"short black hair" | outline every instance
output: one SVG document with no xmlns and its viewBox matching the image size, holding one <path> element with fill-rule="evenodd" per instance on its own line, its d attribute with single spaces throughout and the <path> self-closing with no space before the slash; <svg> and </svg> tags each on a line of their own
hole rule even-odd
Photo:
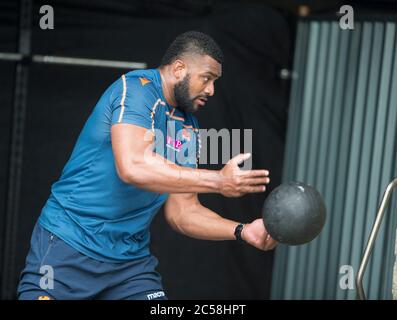
<svg viewBox="0 0 397 320">
<path fill-rule="evenodd" d="M 170 64 L 183 55 L 188 54 L 193 54 L 208 55 L 214 59 L 221 64 L 223 63 L 223 55 L 222 51 L 216 42 L 208 35 L 201 32 L 195 31 L 188 31 L 176 37 L 176 39 L 174 40 L 166 51 L 161 61 L 162 66 Z"/>
</svg>

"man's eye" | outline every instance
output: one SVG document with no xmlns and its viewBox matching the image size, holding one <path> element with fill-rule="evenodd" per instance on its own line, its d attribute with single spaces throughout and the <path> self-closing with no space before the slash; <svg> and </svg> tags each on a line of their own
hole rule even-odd
<svg viewBox="0 0 397 320">
<path fill-rule="evenodd" d="M 209 77 L 205 77 L 203 78 L 204 82 L 205 82 L 209 81 Z"/>
</svg>

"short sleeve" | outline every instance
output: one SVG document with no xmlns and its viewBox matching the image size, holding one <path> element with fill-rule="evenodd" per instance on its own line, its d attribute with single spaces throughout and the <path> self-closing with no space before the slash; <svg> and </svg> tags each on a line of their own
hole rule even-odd
<svg viewBox="0 0 397 320">
<path fill-rule="evenodd" d="M 124 74 L 116 83 L 112 95 L 112 124 L 123 123 L 127 123 L 137 125 L 148 129 L 152 128 L 151 106 L 155 104 L 155 96 L 152 90 L 151 83 L 143 85 L 139 78 L 127 78 Z"/>
</svg>

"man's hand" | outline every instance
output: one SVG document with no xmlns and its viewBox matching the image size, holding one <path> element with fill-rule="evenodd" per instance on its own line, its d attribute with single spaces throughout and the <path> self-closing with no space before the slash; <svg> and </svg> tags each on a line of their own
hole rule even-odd
<svg viewBox="0 0 397 320">
<path fill-rule="evenodd" d="M 277 243 L 268 233 L 264 226 L 263 219 L 257 219 L 250 223 L 245 225 L 242 231 L 241 235 L 243 240 L 249 244 L 261 250 L 265 251 L 274 249 L 276 247 Z"/>
<path fill-rule="evenodd" d="M 227 164 L 224 166 L 220 172 L 222 178 L 220 190 L 221 194 L 227 197 L 239 197 L 247 193 L 264 192 L 266 189 L 265 185 L 270 182 L 269 173 L 267 170 L 241 170 L 238 165 L 249 158 L 251 156 L 248 152 L 247 154 L 240 154 L 229 160 Z"/>
</svg>

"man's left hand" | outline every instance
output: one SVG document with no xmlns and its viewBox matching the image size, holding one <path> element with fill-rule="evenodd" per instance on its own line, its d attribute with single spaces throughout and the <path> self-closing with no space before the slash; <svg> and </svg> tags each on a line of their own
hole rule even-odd
<svg viewBox="0 0 397 320">
<path fill-rule="evenodd" d="M 265 251 L 274 249 L 276 247 L 277 243 L 268 233 L 265 227 L 262 219 L 257 219 L 252 222 L 244 225 L 241 236 L 244 241 L 253 246 L 261 250 Z"/>
</svg>

